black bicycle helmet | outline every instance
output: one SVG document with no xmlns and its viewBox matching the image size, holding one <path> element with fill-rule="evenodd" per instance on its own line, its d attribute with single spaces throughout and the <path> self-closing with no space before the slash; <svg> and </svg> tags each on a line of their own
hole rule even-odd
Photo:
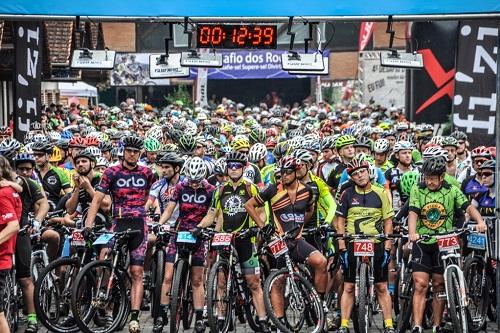
<svg viewBox="0 0 500 333">
<path fill-rule="evenodd" d="M 75 164 L 77 160 L 81 158 L 86 158 L 93 162 L 96 162 L 96 156 L 95 156 L 90 148 L 87 148 L 82 150 L 74 157 Z"/>
<path fill-rule="evenodd" d="M 241 163 L 245 166 L 247 162 L 247 158 L 244 154 L 237 151 L 231 151 L 226 157 L 226 163 L 235 162 Z"/>
<path fill-rule="evenodd" d="M 195 149 L 197 145 L 197 141 L 195 137 L 186 134 L 182 136 L 179 140 L 178 145 L 179 150 L 184 153 L 192 153 Z"/>
<path fill-rule="evenodd" d="M 103 141 L 99 143 L 99 149 L 103 152 L 107 151 L 111 151 L 113 148 L 113 146 L 112 142 L 108 141 Z"/>
<path fill-rule="evenodd" d="M 446 171 L 446 158 L 442 157 L 435 157 L 433 158 L 427 159 L 424 163 L 422 167 L 422 173 L 425 175 L 441 175 L 445 173 Z"/>
<path fill-rule="evenodd" d="M 462 140 L 466 141 L 468 138 L 466 133 L 462 131 L 457 131 L 459 130 L 455 131 L 450 135 L 450 136 L 456 139 L 457 140 Z"/>
<path fill-rule="evenodd" d="M 179 153 L 172 151 L 165 151 L 167 152 L 162 152 L 158 154 L 156 161 L 159 164 L 170 164 L 173 166 L 177 166 L 181 167 L 185 163 L 184 162 L 183 158 L 179 155 Z"/>
<path fill-rule="evenodd" d="M 33 143 L 31 147 L 32 151 L 40 151 L 49 154 L 51 154 L 53 147 L 53 145 L 49 142 L 41 141 L 37 141 Z"/>
<path fill-rule="evenodd" d="M 128 135 L 128 136 L 122 138 L 121 140 L 124 148 L 130 148 L 141 149 L 143 148 L 144 140 L 141 138 L 137 136 L 132 135 Z"/>
</svg>

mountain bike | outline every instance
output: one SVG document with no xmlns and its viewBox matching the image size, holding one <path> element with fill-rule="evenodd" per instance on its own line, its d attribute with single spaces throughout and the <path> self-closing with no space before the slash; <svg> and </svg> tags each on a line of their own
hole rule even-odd
<svg viewBox="0 0 500 333">
<path fill-rule="evenodd" d="M 207 283 L 207 317 L 210 329 L 212 333 L 223 332 L 228 332 L 235 321 L 237 316 L 236 312 L 244 313 L 247 321 L 252 330 L 258 332 L 260 328 L 255 320 L 254 309 L 251 292 L 248 288 L 242 272 L 235 246 L 236 239 L 244 240 L 256 234 L 256 228 L 250 228 L 238 234 L 226 233 L 215 233 L 212 239 L 211 246 L 217 253 L 217 258 L 211 269 Z"/>
<path fill-rule="evenodd" d="M 296 227 L 283 235 L 276 235 L 266 241 L 266 246 L 276 259 L 284 258 L 285 267 L 277 270 L 273 270 L 265 280 L 263 291 L 266 311 L 273 324 L 282 332 L 290 333 L 306 329 L 306 332 L 311 332 L 318 333 L 323 330 L 325 322 L 325 315 L 322 301 L 309 279 L 298 268 L 291 259 L 286 241 L 295 238 Z M 281 321 L 276 313 L 281 313 L 284 315 Z"/>
<path fill-rule="evenodd" d="M 149 288 L 151 303 L 151 314 L 152 318 L 157 318 L 160 314 L 160 302 L 163 282 L 164 278 L 165 258 L 165 248 L 168 244 L 170 236 L 163 228 L 160 224 L 152 224 L 150 227 L 151 232 L 155 233 L 156 239 L 153 247 L 153 251 L 150 272 L 151 270 L 151 275 Z"/>
<path fill-rule="evenodd" d="M 125 325 L 130 309 L 130 298 L 131 280 L 128 273 L 129 261 L 129 255 L 128 242 L 130 238 L 141 233 L 141 230 L 128 230 L 120 232 L 101 234 L 93 244 L 107 247 L 111 247 L 104 260 L 92 261 L 80 269 L 72 289 L 71 302 L 73 315 L 78 326 L 84 333 L 109 333 L 121 328 Z"/>
</svg>

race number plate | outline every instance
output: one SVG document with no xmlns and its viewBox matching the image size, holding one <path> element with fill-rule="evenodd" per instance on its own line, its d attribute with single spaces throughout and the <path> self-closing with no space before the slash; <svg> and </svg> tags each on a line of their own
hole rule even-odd
<svg viewBox="0 0 500 333">
<path fill-rule="evenodd" d="M 472 233 L 467 236 L 467 244 L 468 248 L 482 250 L 486 250 L 486 235 L 484 234 L 476 233 Z"/>
<path fill-rule="evenodd" d="M 460 248 L 459 242 L 458 241 L 458 237 L 455 235 L 446 235 L 444 236 L 436 236 L 437 241 L 438 243 L 439 251 L 442 252 L 447 252 L 455 250 Z"/>
<path fill-rule="evenodd" d="M 354 243 L 354 256 L 374 256 L 374 249 L 375 245 L 373 240 L 355 240 Z"/>
<path fill-rule="evenodd" d="M 196 240 L 194 236 L 189 232 L 182 231 L 177 233 L 177 238 L 176 242 L 179 243 L 186 243 L 195 244 L 196 242 Z"/>
<path fill-rule="evenodd" d="M 85 244 L 85 240 L 81 232 L 81 230 L 74 230 L 72 234 L 71 243 L 72 246 L 84 246 Z"/>
<path fill-rule="evenodd" d="M 114 236 L 114 234 L 110 233 L 104 233 L 106 234 L 102 234 L 95 240 L 97 241 L 94 241 L 93 245 L 106 245 L 111 241 Z"/>
<path fill-rule="evenodd" d="M 234 236 L 230 233 L 218 233 L 214 235 L 212 241 L 212 246 L 228 246 L 231 244 L 232 236 Z"/>
<path fill-rule="evenodd" d="M 268 244 L 269 249 L 276 258 L 282 255 L 287 252 L 288 249 L 285 242 L 284 241 L 280 239 L 277 239 Z"/>
</svg>

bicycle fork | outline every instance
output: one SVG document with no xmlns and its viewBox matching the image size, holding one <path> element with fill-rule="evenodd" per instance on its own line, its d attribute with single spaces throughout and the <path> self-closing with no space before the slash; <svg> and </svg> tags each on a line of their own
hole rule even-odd
<svg viewBox="0 0 500 333">
<path fill-rule="evenodd" d="M 444 278 L 446 295 L 450 295 L 453 291 L 448 289 L 447 278 L 447 272 L 450 268 L 454 268 L 457 272 L 458 278 L 460 299 L 459 302 L 461 309 L 464 309 L 468 304 L 465 285 L 465 281 L 463 273 L 459 266 L 455 264 L 452 264 L 447 266 L 445 271 Z M 448 297 L 447 296 L 447 301 L 448 307 L 450 306 Z"/>
</svg>

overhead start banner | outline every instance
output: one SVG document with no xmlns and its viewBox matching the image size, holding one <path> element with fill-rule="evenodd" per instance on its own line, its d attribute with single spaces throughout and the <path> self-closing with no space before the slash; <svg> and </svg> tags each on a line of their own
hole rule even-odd
<svg viewBox="0 0 500 333">
<path fill-rule="evenodd" d="M 15 42 L 16 61 L 15 78 L 14 119 L 14 134 L 16 139 L 23 141 L 25 134 L 30 130 L 30 124 L 39 118 L 41 107 L 41 72 L 42 60 L 43 38 L 43 26 L 41 22 L 20 22 L 15 24 L 14 34 Z"/>
<path fill-rule="evenodd" d="M 291 75 L 282 69 L 281 55 L 288 51 L 268 50 L 270 51 L 256 50 L 244 51 L 222 52 L 223 56 L 223 67 L 217 69 L 211 68 L 208 72 L 208 79 L 269 79 L 298 78 L 307 77 L 302 75 Z M 325 51 L 323 54 L 323 60 L 326 66 L 328 66 L 328 58 L 329 52 Z"/>
<path fill-rule="evenodd" d="M 405 104 L 406 78 L 406 70 L 401 68 L 382 67 L 380 64 L 380 53 L 373 51 L 365 51 L 360 54 L 360 78 L 363 103 L 370 104 L 372 101 L 376 104 L 386 107 L 396 106 L 397 107 L 403 107 Z"/>
<path fill-rule="evenodd" d="M 466 132 L 472 146 L 482 145 L 494 146 L 495 138 L 496 87 L 497 62 L 498 54 L 498 21 L 490 20 L 483 20 L 479 21 L 461 21 L 459 31 L 457 65 L 457 71 L 455 77 L 455 93 L 453 101 L 453 123 L 455 127 Z"/>
</svg>

